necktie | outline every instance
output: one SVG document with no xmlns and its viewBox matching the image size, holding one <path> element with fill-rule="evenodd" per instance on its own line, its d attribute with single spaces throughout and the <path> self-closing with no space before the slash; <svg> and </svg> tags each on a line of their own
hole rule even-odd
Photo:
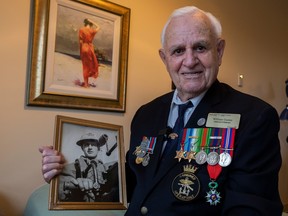
<svg viewBox="0 0 288 216">
<path fill-rule="evenodd" d="M 193 107 L 193 105 L 191 101 L 188 102 L 184 104 L 178 105 L 178 117 L 173 128 L 172 132 L 177 134 L 178 136 L 178 137 L 174 139 L 168 138 L 168 140 L 166 144 L 166 146 L 162 154 L 162 158 L 166 158 L 164 157 L 170 152 L 174 150 L 176 151 L 178 144 L 181 140 L 183 132 L 184 126 L 184 119 L 185 113 L 187 109 Z"/>
</svg>

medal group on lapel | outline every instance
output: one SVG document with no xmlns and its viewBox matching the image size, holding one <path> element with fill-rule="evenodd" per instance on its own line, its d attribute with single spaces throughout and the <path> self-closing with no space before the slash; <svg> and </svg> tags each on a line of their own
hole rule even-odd
<svg viewBox="0 0 288 216">
<path fill-rule="evenodd" d="M 143 166 L 147 166 L 149 163 L 150 158 L 150 154 L 153 154 L 154 149 L 157 139 L 156 137 L 150 137 L 144 136 L 141 142 L 140 146 L 137 146 L 136 149 L 133 154 L 137 155 L 136 156 L 136 161 L 135 159 L 136 164 L 142 164 Z"/>
<path fill-rule="evenodd" d="M 217 179 L 221 172 L 223 167 L 229 166 L 232 160 L 236 128 L 184 128 L 182 137 L 178 137 L 178 135 L 174 133 L 169 134 L 168 138 L 173 139 L 177 138 L 180 139 L 177 149 L 175 158 L 180 162 L 182 160 L 186 160 L 190 163 L 193 159 L 199 165 L 206 165 L 210 180 L 209 185 L 208 183 L 209 190 L 206 194 L 206 201 L 211 205 L 217 205 L 220 201 L 221 197 L 217 189 L 218 186 Z M 198 168 L 191 164 L 183 165 L 183 172 L 177 175 L 174 179 L 171 186 L 172 192 L 176 198 L 182 201 L 190 201 L 196 198 L 200 190 L 200 182 L 198 178 L 195 174 Z M 133 154 L 137 156 L 135 160 L 136 164 L 141 164 L 146 167 L 149 164 L 150 156 L 153 152 L 158 137 L 148 137 L 144 136 L 139 146 L 137 146 Z"/>
<path fill-rule="evenodd" d="M 218 164 L 222 167 L 226 167 L 230 164 L 232 160 L 235 131 L 235 128 L 185 128 L 181 140 L 177 149 L 175 158 L 180 162 L 183 159 L 187 159 L 190 163 L 193 158 L 197 164 L 201 165 L 206 163 L 212 166 Z"/>
</svg>

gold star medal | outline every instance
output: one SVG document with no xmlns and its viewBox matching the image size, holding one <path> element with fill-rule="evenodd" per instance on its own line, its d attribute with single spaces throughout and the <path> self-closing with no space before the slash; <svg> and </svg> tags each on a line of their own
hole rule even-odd
<svg viewBox="0 0 288 216">
<path fill-rule="evenodd" d="M 187 159 L 190 163 L 192 159 L 195 160 L 195 152 L 191 151 L 190 151 L 186 153 L 186 158 L 184 159 Z"/>
</svg>

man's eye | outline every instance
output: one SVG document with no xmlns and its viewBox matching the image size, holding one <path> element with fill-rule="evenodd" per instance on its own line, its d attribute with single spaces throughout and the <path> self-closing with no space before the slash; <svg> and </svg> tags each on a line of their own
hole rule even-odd
<svg viewBox="0 0 288 216">
<path fill-rule="evenodd" d="M 182 54 L 185 50 L 180 48 L 175 50 L 174 49 L 173 54 L 178 55 Z"/>
<path fill-rule="evenodd" d="M 204 46 L 197 46 L 196 49 L 196 51 L 200 52 L 204 52 L 206 49 L 206 47 Z"/>
</svg>

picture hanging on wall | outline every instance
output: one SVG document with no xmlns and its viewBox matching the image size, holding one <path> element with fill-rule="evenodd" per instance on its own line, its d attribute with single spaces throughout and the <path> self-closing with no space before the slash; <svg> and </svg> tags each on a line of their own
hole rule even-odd
<svg viewBox="0 0 288 216">
<path fill-rule="evenodd" d="M 69 0 L 32 0 L 32 18 L 31 27 L 29 64 L 28 73 L 29 71 L 27 97 L 27 105 L 32 106 L 38 106 L 68 108 L 97 110 L 125 112 L 125 104 L 128 54 L 129 27 L 130 23 L 130 9 L 104 0 L 77 0 L 73 1 Z"/>
<path fill-rule="evenodd" d="M 63 154 L 65 161 L 64 168 L 59 176 L 53 179 L 50 184 L 49 207 L 50 210 L 70 210 L 99 209 L 121 209 L 125 210 L 127 207 L 126 195 L 124 158 L 123 135 L 123 130 L 121 126 L 64 116 L 56 115 L 55 128 L 54 148 Z"/>
</svg>

